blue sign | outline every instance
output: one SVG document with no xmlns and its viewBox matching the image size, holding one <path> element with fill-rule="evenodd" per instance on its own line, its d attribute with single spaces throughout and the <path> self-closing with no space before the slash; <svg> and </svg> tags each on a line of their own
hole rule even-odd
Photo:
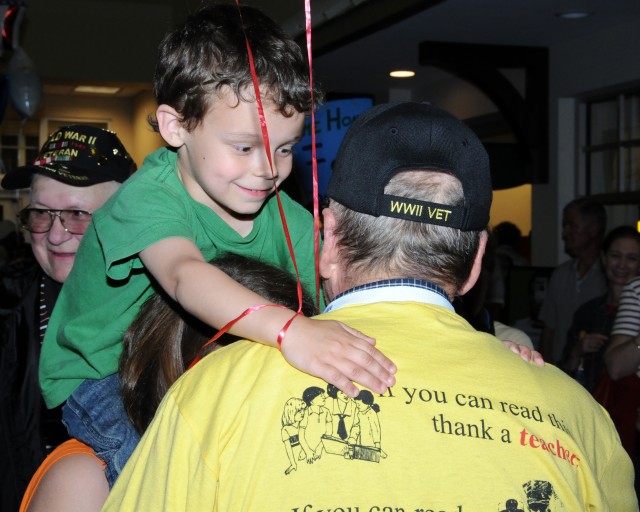
<svg viewBox="0 0 640 512">
<path fill-rule="evenodd" d="M 359 114 L 373 105 L 373 100 L 369 98 L 350 98 L 330 101 L 320 107 L 315 113 L 316 149 L 318 180 L 318 193 L 320 197 L 324 196 L 332 170 L 332 166 L 337 154 L 341 142 L 347 130 Z M 311 117 L 309 117 L 305 125 L 305 130 L 303 136 L 294 153 L 294 167 L 300 178 L 306 195 L 306 200 L 310 203 L 313 199 L 312 156 L 311 123 Z"/>
</svg>

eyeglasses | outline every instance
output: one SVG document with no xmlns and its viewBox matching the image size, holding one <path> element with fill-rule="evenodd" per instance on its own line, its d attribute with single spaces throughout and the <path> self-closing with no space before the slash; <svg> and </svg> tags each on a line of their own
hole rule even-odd
<svg viewBox="0 0 640 512">
<path fill-rule="evenodd" d="M 33 233 L 41 234 L 49 232 L 52 227 L 56 217 L 58 217 L 64 229 L 71 234 L 79 235 L 84 234 L 92 218 L 92 213 L 81 210 L 66 209 L 62 210 L 31 208 L 22 209 L 18 214 L 18 218 L 20 222 L 21 228 Z"/>
</svg>

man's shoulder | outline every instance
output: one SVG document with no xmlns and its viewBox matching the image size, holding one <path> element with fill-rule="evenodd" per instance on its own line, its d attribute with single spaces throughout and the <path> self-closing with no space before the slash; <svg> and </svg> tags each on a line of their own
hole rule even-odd
<svg viewBox="0 0 640 512">
<path fill-rule="evenodd" d="M 255 368 L 255 363 L 264 364 L 274 364 L 272 362 L 288 364 L 282 355 L 276 348 L 248 340 L 238 340 L 214 351 L 205 357 L 183 376 L 186 380 L 193 379 L 206 379 L 213 374 L 216 374 L 215 379 L 221 378 L 221 374 L 228 370 L 231 373 L 246 366 Z M 217 369 L 214 371 L 207 370 L 209 366 Z M 227 377 L 221 380 L 227 380 Z"/>
<path fill-rule="evenodd" d="M 567 260 L 566 260 L 561 263 L 554 268 L 552 273 L 552 277 L 554 276 L 574 274 L 576 270 L 576 260 L 572 258 Z"/>
<path fill-rule="evenodd" d="M 552 294 L 554 289 L 561 289 L 574 283 L 578 279 L 578 275 L 576 265 L 576 260 L 572 258 L 561 263 L 555 267 L 551 273 L 549 280 L 549 286 Z"/>
<path fill-rule="evenodd" d="M 174 384 L 168 393 L 172 396 L 173 405 L 179 409 L 184 416 L 206 421 L 206 416 L 224 422 L 224 418 L 219 417 L 219 410 L 229 411 L 237 410 L 256 400 L 271 400 L 276 395 L 284 395 L 289 388 L 302 380 L 315 382 L 317 379 L 292 367 L 277 349 L 263 344 L 247 340 L 239 340 L 208 355 L 181 376 Z M 266 409 L 266 402 L 262 404 Z"/>
</svg>

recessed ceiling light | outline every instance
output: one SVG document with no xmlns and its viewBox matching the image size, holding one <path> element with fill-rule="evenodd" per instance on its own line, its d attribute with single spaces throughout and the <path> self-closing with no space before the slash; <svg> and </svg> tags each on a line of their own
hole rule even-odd
<svg viewBox="0 0 640 512">
<path fill-rule="evenodd" d="M 103 94 L 112 95 L 117 93 L 122 89 L 118 87 L 97 86 L 93 86 L 79 85 L 74 88 L 75 92 L 83 93 L 98 94 Z"/>
<path fill-rule="evenodd" d="M 388 74 L 392 77 L 397 78 L 408 78 L 413 77 L 415 76 L 415 72 L 410 70 L 394 70 L 396 71 L 392 71 Z"/>
<path fill-rule="evenodd" d="M 556 13 L 556 16 L 565 19 L 582 19 L 594 15 L 594 12 L 584 11 L 566 11 L 564 12 L 560 12 Z"/>
</svg>

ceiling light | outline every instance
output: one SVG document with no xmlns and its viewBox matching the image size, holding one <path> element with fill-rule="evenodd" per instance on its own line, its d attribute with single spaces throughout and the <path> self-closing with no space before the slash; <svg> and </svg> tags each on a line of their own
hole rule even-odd
<svg viewBox="0 0 640 512">
<path fill-rule="evenodd" d="M 117 93 L 122 89 L 118 87 L 96 86 L 79 85 L 74 88 L 74 92 L 82 93 L 99 94 L 103 94 L 112 95 Z"/>
<path fill-rule="evenodd" d="M 580 19 L 592 16 L 595 13 L 587 11 L 566 11 L 564 12 L 560 12 L 556 13 L 556 16 L 565 19 Z"/>
<path fill-rule="evenodd" d="M 392 77 L 397 78 L 408 78 L 413 77 L 415 76 L 415 72 L 410 70 L 394 70 L 396 71 L 392 71 L 388 74 Z"/>
</svg>

